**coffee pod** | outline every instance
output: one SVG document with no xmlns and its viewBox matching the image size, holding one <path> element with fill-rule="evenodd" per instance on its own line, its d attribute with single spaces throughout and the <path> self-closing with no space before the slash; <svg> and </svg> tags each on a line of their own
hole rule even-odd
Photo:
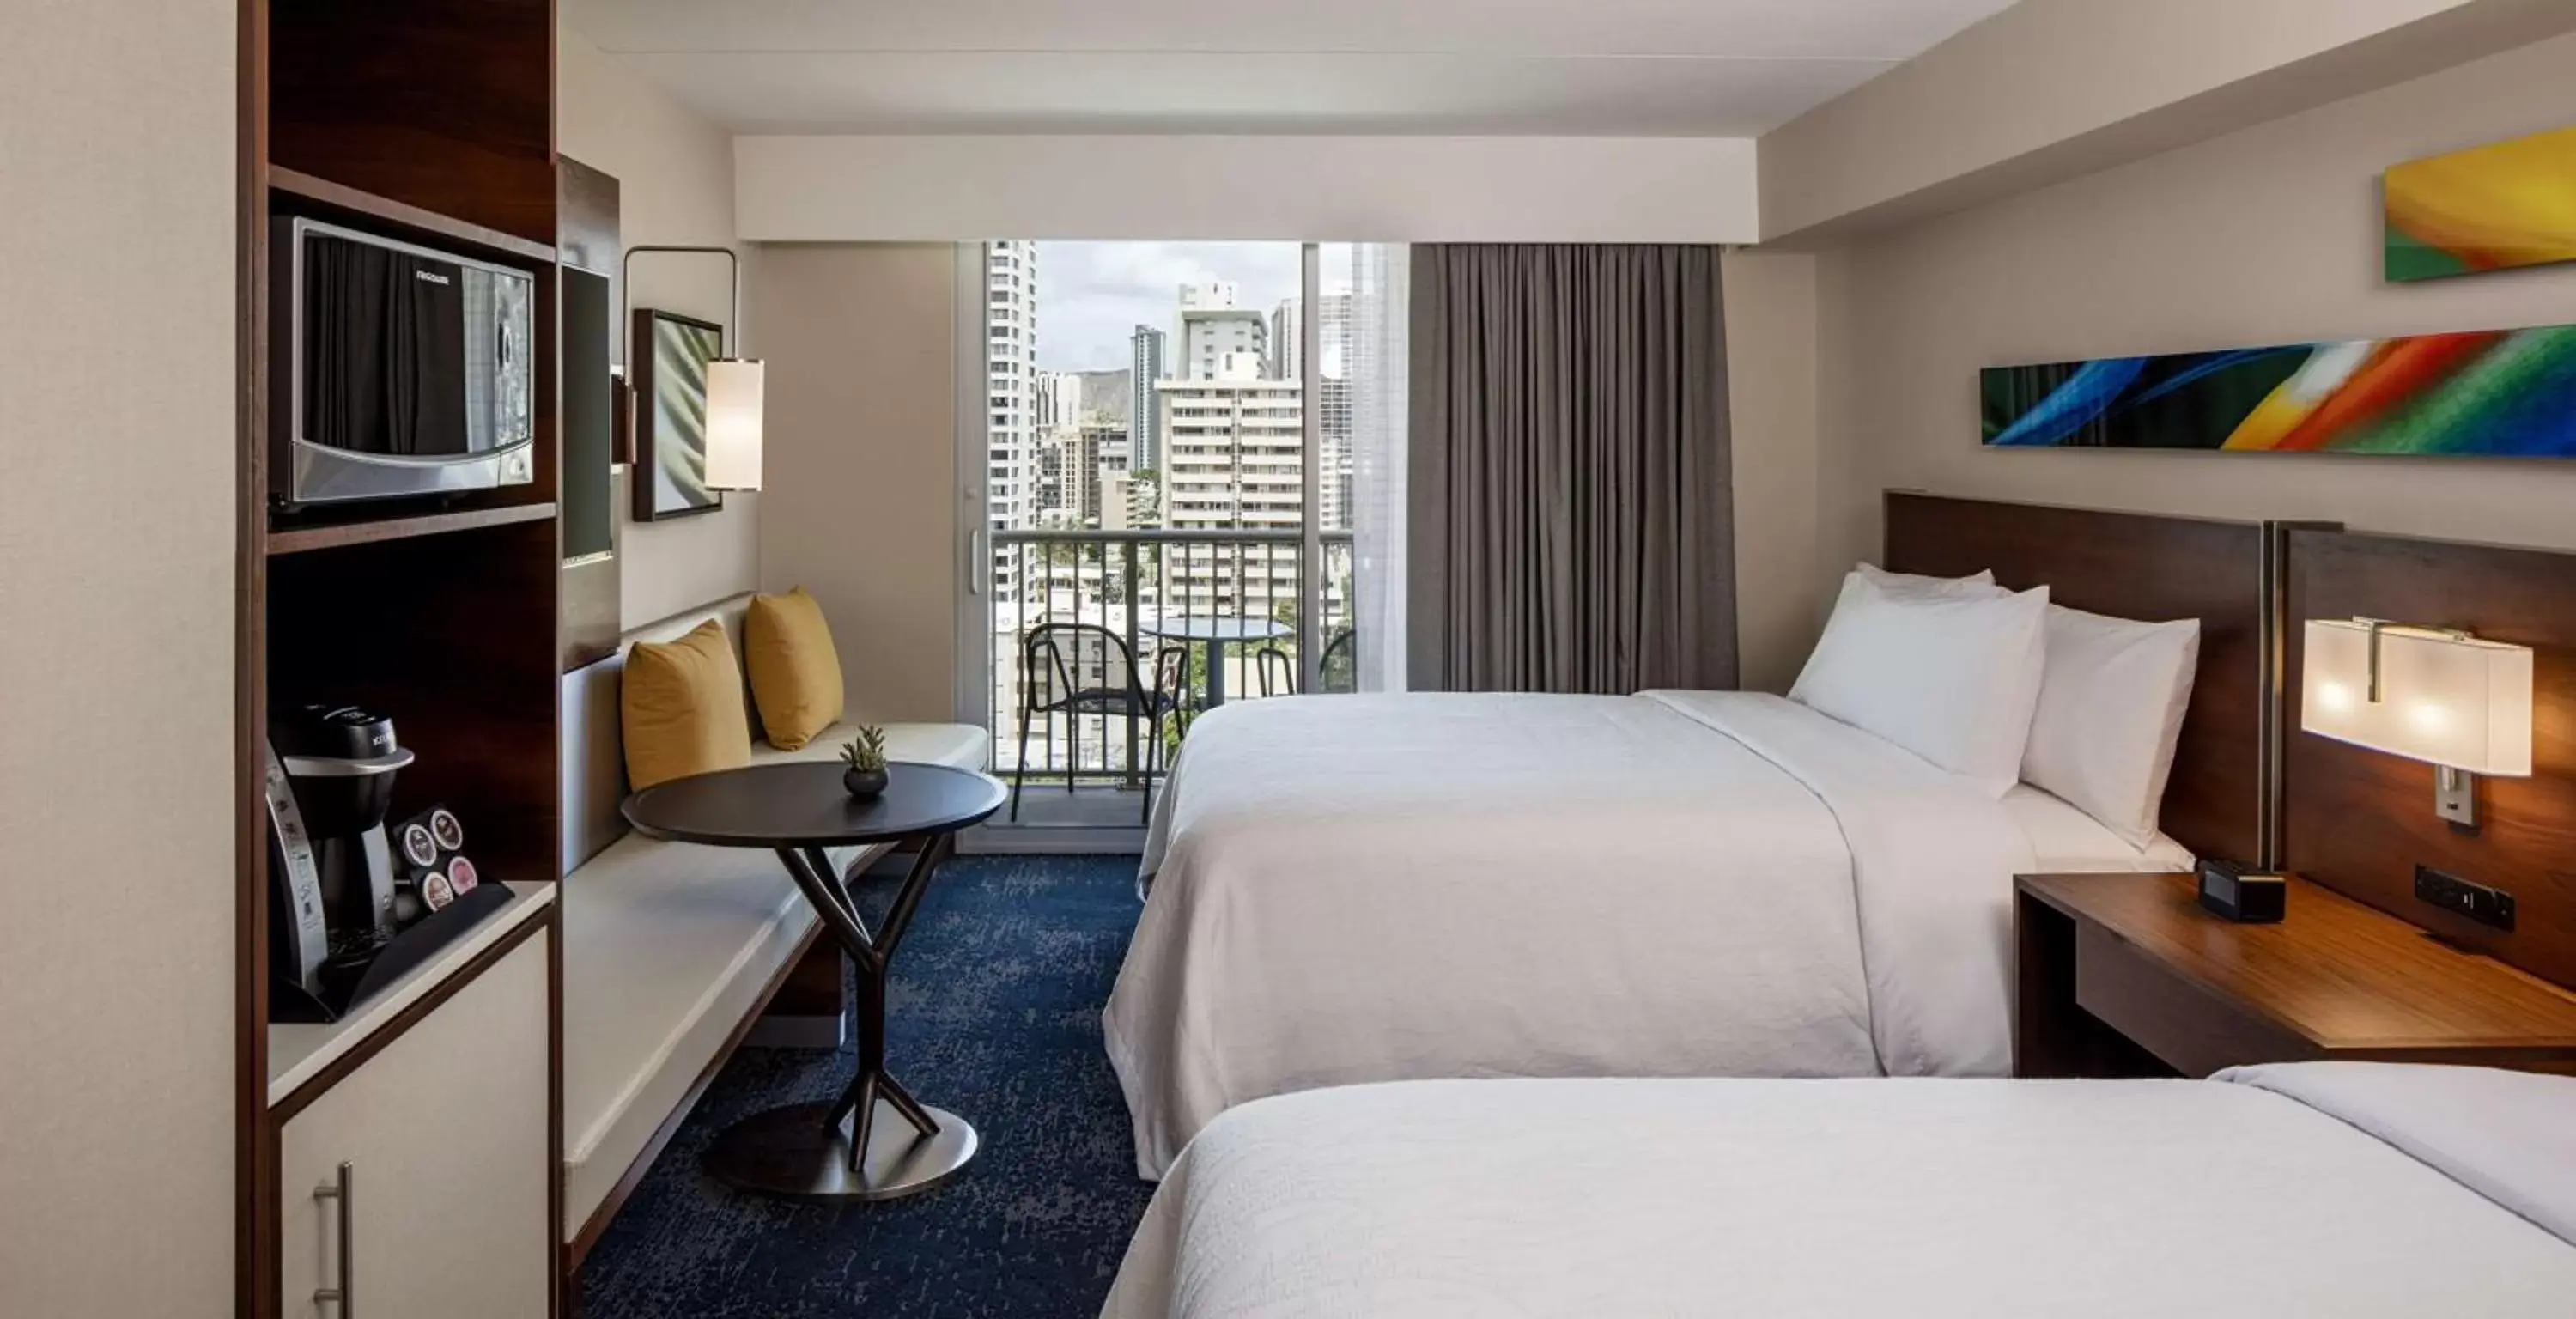
<svg viewBox="0 0 2576 1319">
<path fill-rule="evenodd" d="M 405 858 L 415 867 L 427 869 L 436 865 L 439 851 L 431 828 L 415 821 L 402 827 L 400 834 L 400 847 Z"/>
<path fill-rule="evenodd" d="M 461 849 L 464 839 L 461 822 L 454 813 L 443 807 L 433 809 L 428 818 L 428 825 L 438 849 L 444 852 L 454 852 Z"/>
</svg>

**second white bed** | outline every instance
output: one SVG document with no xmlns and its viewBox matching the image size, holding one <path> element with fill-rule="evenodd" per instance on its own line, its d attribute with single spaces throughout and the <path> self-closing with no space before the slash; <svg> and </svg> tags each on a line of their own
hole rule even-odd
<svg viewBox="0 0 2576 1319">
<path fill-rule="evenodd" d="M 1110 1319 L 1329 1316 L 1894 1316 L 1990 1319 L 2006 1316 L 2562 1317 L 2576 1312 L 2576 1080 L 2459 1068 L 2330 1063 L 2248 1069 L 2213 1081 L 1637 1081 L 1425 1082 L 1359 1087 L 1268 1100 L 1226 1116 L 1186 1153 L 1150 1206 L 1104 1312 Z"/>
<path fill-rule="evenodd" d="M 1899 748 L 1781 698 L 1741 693 L 1649 693 L 1633 697 L 1506 695 L 1339 696 L 1230 705 L 1196 725 L 1158 810 L 1144 863 L 1151 893 L 1106 1015 L 1107 1044 L 1134 1119 L 1139 1174 L 1158 1178 L 1198 1129 L 1231 1106 L 1270 1095 L 1357 1082 L 1439 1077 L 2001 1074 L 2009 1067 L 2007 954 L 2011 876 L 2039 869 L 2166 868 L 2189 859 L 2167 841 L 2141 852 L 2055 799 L 2020 789 L 2000 803 Z"/>
</svg>

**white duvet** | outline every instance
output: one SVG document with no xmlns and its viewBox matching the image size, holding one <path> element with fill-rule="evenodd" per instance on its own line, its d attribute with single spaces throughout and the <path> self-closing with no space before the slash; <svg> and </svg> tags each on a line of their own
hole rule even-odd
<svg viewBox="0 0 2576 1319">
<path fill-rule="evenodd" d="M 2168 1319 L 2261 1317 L 2562 1319 L 2575 1312 L 2576 1170 L 2576 1079 L 2363 1064 L 2264 1067 L 2225 1081 L 1810 1080 L 1415 1082 L 1285 1096 L 1238 1109 L 1207 1129 L 1160 1186 L 1106 1304 L 1109 1319 L 1340 1316 L 1681 1316 Z"/>
<path fill-rule="evenodd" d="M 1237 703 L 1195 725 L 1155 817 L 1144 864 L 1151 892 L 1105 1016 L 1107 1045 L 1134 1118 L 1139 1173 L 1158 1177 L 1194 1134 L 1225 1109 L 1264 1096 L 1348 1083 L 1439 1077 L 1995 1075 L 2009 1070 L 2007 951 L 2011 875 L 2033 867 L 2029 841 L 2005 808 L 1901 749 L 1775 696 L 1730 693 L 1651 693 L 1634 697 L 1503 695 L 1341 696 Z"/>
</svg>

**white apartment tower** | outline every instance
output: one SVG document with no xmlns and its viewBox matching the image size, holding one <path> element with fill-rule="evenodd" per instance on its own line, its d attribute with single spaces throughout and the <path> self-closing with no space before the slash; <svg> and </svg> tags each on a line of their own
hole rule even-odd
<svg viewBox="0 0 2576 1319">
<path fill-rule="evenodd" d="M 1078 374 L 1057 372 L 1037 375 L 1036 410 L 1036 425 L 1042 429 L 1077 426 L 1080 422 L 1083 405 L 1082 379 Z"/>
<path fill-rule="evenodd" d="M 1346 291 L 1322 293 L 1318 308 L 1318 399 L 1318 526 L 1327 531 L 1351 531 L 1354 462 L 1352 388 L 1355 365 L 1355 296 Z"/>
<path fill-rule="evenodd" d="M 1180 286 L 1178 332 L 1175 338 L 1179 356 L 1169 375 L 1203 380 L 1218 377 L 1229 357 L 1248 354 L 1259 362 L 1268 356 L 1269 325 L 1267 319 L 1257 310 L 1236 307 L 1237 285 L 1223 280 Z"/>
<path fill-rule="evenodd" d="M 1162 331 L 1138 324 L 1131 335 L 1130 406 L 1130 470 L 1149 470 L 1157 467 L 1161 455 L 1159 413 L 1153 385 L 1165 376 L 1166 337 Z"/>
<path fill-rule="evenodd" d="M 1000 529 L 1025 529 L 1034 525 L 1035 442 L 1037 435 L 1037 247 L 1032 241 L 998 241 L 987 244 L 988 425 L 989 463 L 987 502 L 993 526 Z"/>
<path fill-rule="evenodd" d="M 1270 355 L 1268 375 L 1276 379 L 1303 380 L 1304 348 L 1301 299 L 1291 298 L 1280 301 L 1269 316 Z"/>
<path fill-rule="evenodd" d="M 1208 378 L 1165 380 L 1156 384 L 1165 450 L 1161 488 L 1164 524 L 1175 529 L 1298 530 L 1303 522 L 1302 470 L 1303 420 L 1300 382 L 1267 377 L 1260 354 L 1240 351 L 1221 357 Z M 1295 599 L 1298 557 L 1291 543 L 1280 547 L 1215 547 L 1212 553 L 1187 556 L 1170 581 L 1175 597 L 1166 601 L 1192 614 L 1267 612 L 1273 602 Z"/>
</svg>

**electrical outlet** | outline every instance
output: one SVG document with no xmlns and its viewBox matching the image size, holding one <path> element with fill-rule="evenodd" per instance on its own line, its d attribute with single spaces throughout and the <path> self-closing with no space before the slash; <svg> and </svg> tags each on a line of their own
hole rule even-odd
<svg viewBox="0 0 2576 1319">
<path fill-rule="evenodd" d="M 2419 864 L 2415 871 L 2415 895 L 2419 900 L 2506 932 L 2512 932 L 2515 924 L 2515 901 L 2509 892 L 2475 883 Z"/>
</svg>

